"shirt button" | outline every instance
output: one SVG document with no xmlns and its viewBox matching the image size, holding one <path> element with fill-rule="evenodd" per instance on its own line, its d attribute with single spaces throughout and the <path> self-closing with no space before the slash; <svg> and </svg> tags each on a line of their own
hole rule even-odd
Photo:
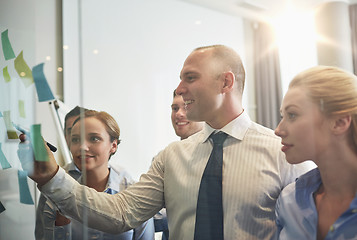
<svg viewBox="0 0 357 240">
<path fill-rule="evenodd" d="M 353 209 L 352 212 L 353 213 L 357 213 L 357 209 Z"/>
<path fill-rule="evenodd" d="M 329 230 L 331 232 L 333 232 L 335 230 L 333 225 L 332 225 Z"/>
</svg>

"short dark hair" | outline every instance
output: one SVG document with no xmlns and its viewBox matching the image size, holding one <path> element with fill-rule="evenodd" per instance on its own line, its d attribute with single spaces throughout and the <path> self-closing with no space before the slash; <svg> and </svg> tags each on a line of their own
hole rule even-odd
<svg viewBox="0 0 357 240">
<path fill-rule="evenodd" d="M 81 107 L 77 106 L 75 107 L 65 115 L 64 126 L 65 130 L 67 126 L 66 127 L 67 120 L 71 117 L 79 116 L 82 110 L 84 112 L 88 110 L 88 109 Z"/>
</svg>

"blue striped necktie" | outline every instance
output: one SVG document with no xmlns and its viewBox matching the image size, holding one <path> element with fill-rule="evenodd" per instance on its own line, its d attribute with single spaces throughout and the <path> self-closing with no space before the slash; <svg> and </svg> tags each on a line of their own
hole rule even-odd
<svg viewBox="0 0 357 240">
<path fill-rule="evenodd" d="M 222 176 L 223 154 L 223 143 L 227 137 L 227 133 L 220 132 L 215 134 L 211 134 L 210 138 L 213 140 L 213 148 L 202 177 L 198 197 L 196 213 L 196 218 L 194 238 L 196 240 L 223 240 L 223 215 L 222 192 Z"/>
</svg>

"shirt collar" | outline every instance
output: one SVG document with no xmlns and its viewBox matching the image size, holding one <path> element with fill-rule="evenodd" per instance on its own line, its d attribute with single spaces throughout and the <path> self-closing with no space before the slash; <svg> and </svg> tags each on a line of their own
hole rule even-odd
<svg viewBox="0 0 357 240">
<path fill-rule="evenodd" d="M 109 166 L 110 173 L 109 176 L 107 184 L 107 190 L 109 187 L 112 191 L 112 194 L 118 193 L 120 191 L 119 187 L 121 180 L 119 175 L 114 169 Z"/>
<path fill-rule="evenodd" d="M 72 162 L 68 164 L 63 167 L 68 173 L 71 176 L 75 179 L 77 180 L 81 175 L 81 172 L 74 163 L 75 162 Z"/>
<path fill-rule="evenodd" d="M 67 169 L 67 171 L 75 171 L 80 172 L 79 168 L 76 168 L 78 167 L 74 164 L 73 160 L 72 162 L 68 164 Z"/>
<path fill-rule="evenodd" d="M 299 177 L 296 181 L 295 186 L 296 191 L 295 196 L 297 204 L 299 205 L 301 209 L 304 209 L 309 207 L 311 203 L 312 202 L 308 200 L 313 197 L 313 193 L 317 191 L 321 183 L 321 178 L 320 173 L 318 168 L 315 168 Z"/>
<path fill-rule="evenodd" d="M 104 192 L 108 192 L 108 189 L 111 189 L 110 193 L 114 194 L 119 192 L 119 188 L 120 178 L 119 174 L 115 171 L 109 166 L 108 166 L 110 173 L 109 171 L 109 176 L 105 191 L 104 189 Z M 83 184 L 83 182 L 82 175 L 78 180 L 79 183 Z"/>
<path fill-rule="evenodd" d="M 239 140 L 242 140 L 244 136 L 252 122 L 251 121 L 246 111 L 243 111 L 243 113 L 234 119 L 222 128 L 220 129 L 215 129 L 211 127 L 210 127 L 206 122 L 203 131 L 201 142 L 206 142 L 210 135 L 215 131 L 220 131 L 224 132 L 230 136 Z"/>
</svg>

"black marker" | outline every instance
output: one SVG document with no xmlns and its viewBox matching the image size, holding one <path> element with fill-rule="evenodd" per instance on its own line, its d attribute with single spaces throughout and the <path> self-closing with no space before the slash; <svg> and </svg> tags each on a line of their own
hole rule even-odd
<svg viewBox="0 0 357 240">
<path fill-rule="evenodd" d="M 57 148 L 53 145 L 46 141 L 46 143 L 49 148 L 52 152 L 56 152 L 57 150 Z"/>
<path fill-rule="evenodd" d="M 31 131 L 27 130 L 19 125 L 14 123 L 12 123 L 13 125 L 16 129 L 24 134 L 29 137 L 30 136 L 30 132 Z M 46 142 L 46 144 L 50 149 L 52 152 L 56 152 L 57 150 L 57 148 L 48 142 Z"/>
</svg>

